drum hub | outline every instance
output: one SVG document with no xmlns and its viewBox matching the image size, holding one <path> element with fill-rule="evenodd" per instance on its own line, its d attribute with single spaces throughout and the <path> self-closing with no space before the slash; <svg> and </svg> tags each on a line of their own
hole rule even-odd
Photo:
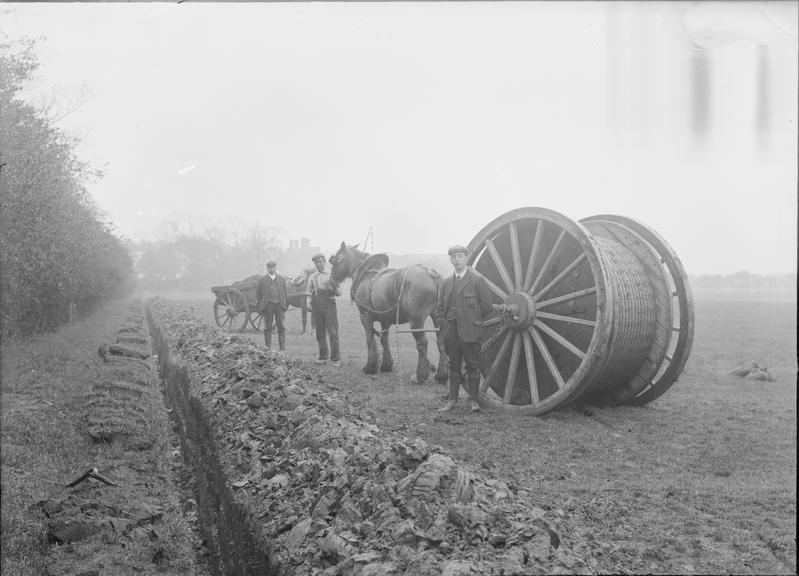
<svg viewBox="0 0 799 576">
<path fill-rule="evenodd" d="M 518 330 L 523 330 L 530 326 L 535 318 L 535 313 L 536 309 L 534 300 L 528 293 L 519 291 L 510 294 L 506 297 L 501 305 L 494 305 L 500 315 L 502 322 L 510 328 Z"/>
</svg>

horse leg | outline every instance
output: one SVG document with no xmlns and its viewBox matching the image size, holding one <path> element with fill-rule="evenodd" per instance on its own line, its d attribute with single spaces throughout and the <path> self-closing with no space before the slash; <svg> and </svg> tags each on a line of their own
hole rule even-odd
<svg viewBox="0 0 799 576">
<path fill-rule="evenodd" d="M 440 330 L 436 333 L 436 345 L 439 352 L 439 359 L 437 369 L 435 376 L 435 381 L 442 384 L 446 383 L 449 375 L 448 358 L 445 345 L 445 335 L 443 332 L 444 326 L 439 326 L 434 314 L 431 314 L 434 326 Z"/>
<path fill-rule="evenodd" d="M 375 374 L 377 371 L 377 347 L 374 336 L 374 323 L 369 312 L 361 312 L 360 317 L 365 333 L 368 355 L 367 362 L 362 371 L 367 374 Z"/>
<path fill-rule="evenodd" d="M 302 324 L 302 330 L 300 336 L 306 334 L 307 328 L 307 316 L 308 312 L 307 307 L 307 302 L 303 301 L 302 305 L 300 306 L 301 310 Z"/>
<path fill-rule="evenodd" d="M 390 350 L 389 339 L 389 331 L 390 323 L 381 323 L 382 330 L 380 340 L 382 348 L 382 361 L 380 370 L 383 372 L 389 372 L 393 371 L 393 358 Z"/>
<path fill-rule="evenodd" d="M 411 382 L 415 384 L 424 384 L 429 377 L 431 364 L 427 356 L 428 346 L 428 339 L 425 331 L 412 332 L 416 341 L 416 345 L 418 356 L 416 373 L 411 377 Z M 420 320 L 412 320 L 410 324 L 411 329 L 424 330 L 424 319 Z"/>
</svg>

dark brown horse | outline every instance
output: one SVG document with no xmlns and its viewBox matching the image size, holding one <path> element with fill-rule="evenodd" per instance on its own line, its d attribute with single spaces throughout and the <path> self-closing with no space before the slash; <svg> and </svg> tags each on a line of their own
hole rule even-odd
<svg viewBox="0 0 799 576">
<path fill-rule="evenodd" d="M 287 304 L 301 309 L 302 321 L 302 330 L 300 334 L 306 334 L 307 330 L 307 320 L 308 314 L 307 301 L 305 293 L 306 288 L 310 275 L 314 272 L 314 268 L 306 268 L 302 273 L 291 279 L 287 283 Z M 313 318 L 311 318 L 311 329 L 314 330 Z"/>
<path fill-rule="evenodd" d="M 370 374 L 376 373 L 378 357 L 374 326 L 375 322 L 381 323 L 380 338 L 383 352 L 380 370 L 386 372 L 393 371 L 393 359 L 390 351 L 388 334 L 390 325 L 409 323 L 415 340 L 418 354 L 417 370 L 411 380 L 417 383 L 424 383 L 429 376 L 431 365 L 427 357 L 428 341 L 424 327 L 426 319 L 430 317 L 436 327 L 435 310 L 439 286 L 442 282 L 441 275 L 418 264 L 399 269 L 388 268 L 388 257 L 384 254 L 370 255 L 342 242 L 340 249 L 330 258 L 332 281 L 339 283 L 348 277 L 352 278 L 351 297 L 357 306 L 366 337 L 368 357 L 364 372 Z M 441 383 L 447 379 L 447 358 L 442 337 L 436 339 L 440 357 L 435 379 Z"/>
</svg>

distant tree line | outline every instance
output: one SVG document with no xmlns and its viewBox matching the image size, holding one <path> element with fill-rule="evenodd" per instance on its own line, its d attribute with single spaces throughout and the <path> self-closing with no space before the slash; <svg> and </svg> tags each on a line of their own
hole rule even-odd
<svg viewBox="0 0 799 576">
<path fill-rule="evenodd" d="M 796 299 L 797 281 L 796 273 L 772 275 L 759 275 L 744 271 L 723 275 L 689 275 L 690 284 L 695 295 L 706 296 L 721 296 L 728 295 L 770 297 L 788 297 L 792 299 Z"/>
<path fill-rule="evenodd" d="M 72 303 L 84 311 L 129 286 L 133 278 L 131 256 L 123 243 L 102 220 L 86 189 L 86 185 L 100 175 L 75 155 L 78 141 L 55 127 L 59 117 L 50 110 L 38 110 L 19 96 L 38 64 L 32 41 L 14 44 L 0 43 L 0 260 L 0 312 L 2 316 L 2 336 L 25 335 L 55 328 L 69 319 Z"/>
<path fill-rule="evenodd" d="M 135 258 L 135 267 L 139 288 L 149 290 L 196 289 L 231 283 L 253 275 L 264 273 L 267 261 L 273 259 L 278 262 L 282 275 L 291 272 L 291 254 L 283 248 L 274 230 L 256 224 L 242 230 L 236 225 L 199 226 L 195 221 L 169 221 L 161 226 L 162 231 L 161 238 L 132 243 L 131 248 Z"/>
<path fill-rule="evenodd" d="M 267 260 L 276 260 L 280 274 L 290 278 L 314 267 L 310 258 L 320 251 L 329 256 L 339 247 L 333 246 L 320 247 L 311 244 L 307 238 L 290 241 L 287 247 L 281 238 L 283 234 L 280 229 L 231 221 L 215 224 L 201 223 L 189 217 L 161 224 L 162 234 L 161 239 L 131 243 L 139 288 L 153 291 L 190 290 L 204 290 L 216 285 L 225 285 L 259 274 L 264 274 Z M 399 268 L 420 263 L 445 275 L 453 271 L 447 254 L 389 254 L 391 266 Z"/>
</svg>

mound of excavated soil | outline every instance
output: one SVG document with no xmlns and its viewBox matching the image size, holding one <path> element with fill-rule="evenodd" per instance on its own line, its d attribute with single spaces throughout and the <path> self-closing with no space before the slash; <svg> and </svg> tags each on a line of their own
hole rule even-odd
<svg viewBox="0 0 799 576">
<path fill-rule="evenodd" d="M 369 414 L 349 407 L 344 397 L 319 377 L 305 372 L 297 361 L 284 354 L 272 352 L 194 318 L 189 311 L 160 299 L 148 303 L 154 319 L 172 350 L 192 374 L 190 391 L 214 417 L 212 435 L 229 485 L 258 520 L 265 539 L 272 542 L 271 559 L 281 574 L 527 574 L 595 572 L 592 562 L 567 549 L 541 509 L 524 504 L 511 487 L 461 463 L 440 448 L 381 429 Z"/>
</svg>

